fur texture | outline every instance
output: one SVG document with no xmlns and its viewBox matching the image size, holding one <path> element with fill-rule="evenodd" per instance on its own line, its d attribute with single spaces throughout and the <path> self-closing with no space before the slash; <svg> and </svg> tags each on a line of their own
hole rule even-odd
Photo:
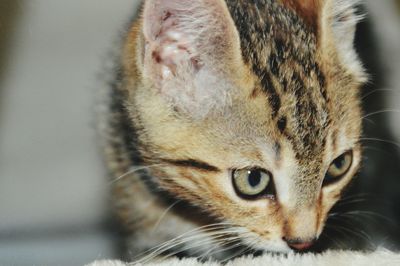
<svg viewBox="0 0 400 266">
<path fill-rule="evenodd" d="M 355 23 L 358 19 L 354 11 L 355 0 L 330 1 L 218 0 L 171 1 L 149 0 L 144 3 L 141 17 L 130 26 L 121 55 L 117 76 L 111 87 L 106 132 L 106 154 L 110 169 L 115 178 L 114 187 L 115 209 L 132 238 L 129 250 L 134 256 L 156 245 L 156 250 L 148 258 L 174 250 L 172 254 L 183 253 L 191 255 L 205 254 L 204 257 L 226 257 L 226 250 L 238 255 L 253 249 L 289 252 L 291 246 L 311 242 L 321 234 L 329 211 L 357 171 L 361 160 L 361 148 L 359 142 L 361 131 L 361 114 L 359 90 L 365 76 L 352 46 Z M 257 169 L 271 174 L 275 194 L 250 200 L 238 194 L 232 182 L 232 171 Z M 326 186 L 324 179 L 334 160 L 350 150 L 352 158 L 350 167 L 337 182 Z M 188 231 L 197 233 L 191 238 L 185 238 Z M 218 255 L 209 255 L 212 249 L 218 250 Z M 235 251 L 241 244 L 246 247 Z"/>
</svg>

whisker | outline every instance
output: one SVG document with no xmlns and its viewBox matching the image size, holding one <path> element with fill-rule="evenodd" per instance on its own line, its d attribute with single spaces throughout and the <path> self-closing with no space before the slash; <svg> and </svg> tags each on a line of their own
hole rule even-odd
<svg viewBox="0 0 400 266">
<path fill-rule="evenodd" d="M 231 250 L 237 247 L 239 247 L 243 245 L 240 240 L 242 239 L 239 237 L 232 237 L 231 239 L 227 239 L 229 240 L 220 244 L 224 245 L 229 247 L 221 248 L 217 248 L 216 250 L 212 250 L 214 249 L 213 247 L 209 249 L 204 253 L 200 256 L 196 258 L 200 259 L 204 259 L 208 257 L 211 257 L 212 255 L 220 253 Z"/>
<path fill-rule="evenodd" d="M 387 140 L 383 139 L 375 138 L 362 138 L 359 140 L 364 141 L 374 141 L 386 143 L 391 144 L 397 147 L 398 148 L 400 148 L 400 144 L 394 141 Z"/>
<path fill-rule="evenodd" d="M 182 200 L 178 200 L 173 203 L 162 213 L 160 217 L 157 221 L 153 227 L 153 229 L 151 231 L 152 234 L 154 234 L 156 230 L 159 226 L 161 222 L 168 212 L 179 203 L 183 201 Z"/>
<path fill-rule="evenodd" d="M 164 251 L 170 250 L 182 245 L 184 246 L 183 247 L 162 257 L 163 259 L 164 260 L 175 255 L 185 251 L 200 247 L 207 244 L 208 246 L 211 243 L 215 242 L 218 238 L 225 237 L 224 233 L 219 232 L 211 235 L 209 235 L 213 237 L 208 239 L 206 235 L 200 235 L 190 236 L 166 247 L 161 253 L 166 252 Z M 146 258 L 146 262 L 154 258 L 154 256 L 150 256 L 152 257 Z M 190 246 L 185 246 L 183 245 L 190 242 Z"/>
<path fill-rule="evenodd" d="M 360 200 L 371 201 L 375 201 L 379 200 L 376 196 L 370 193 L 359 193 L 357 194 L 347 195 L 342 197 L 337 203 L 338 204 L 342 203 L 340 202 L 345 202 L 353 200 Z"/>
<path fill-rule="evenodd" d="M 176 243 L 173 243 L 165 248 L 167 250 L 172 249 L 178 246 L 183 245 L 189 242 L 190 244 L 179 249 L 162 257 L 165 259 L 185 251 L 200 247 L 207 244 L 208 246 L 211 243 L 215 244 L 216 248 L 219 245 L 227 245 L 233 243 L 235 243 L 240 240 L 240 237 L 231 235 L 239 232 L 233 227 L 231 227 L 228 229 L 223 228 L 222 230 L 205 234 L 206 235 L 200 235 L 190 236 L 180 240 Z M 155 256 L 147 258 L 146 257 L 146 261 L 150 260 Z M 228 247 L 231 249 L 234 247 Z"/>
<path fill-rule="evenodd" d="M 233 260 L 231 259 L 239 257 L 241 256 L 246 253 L 246 252 L 251 250 L 253 248 L 250 246 L 246 246 L 244 247 L 237 252 L 221 261 L 222 264 L 226 263 L 228 261 Z"/>
<path fill-rule="evenodd" d="M 400 113 L 400 110 L 394 109 L 384 109 L 386 110 L 382 110 L 369 113 L 361 118 L 364 120 L 366 118 L 367 118 L 374 115 L 385 113 Z"/>
<path fill-rule="evenodd" d="M 240 239 L 240 237 L 236 236 L 229 236 L 229 234 L 223 234 L 218 236 L 213 236 L 212 238 L 208 239 L 204 239 L 203 241 L 199 242 L 194 245 L 192 244 L 173 253 L 168 255 L 167 258 L 176 254 L 182 252 L 196 248 L 200 247 L 205 244 L 209 244 L 209 242 L 213 242 L 213 246 L 209 249 L 203 252 L 204 253 L 196 258 L 204 258 L 213 254 L 217 253 L 234 248 L 234 247 L 229 246 L 228 248 L 222 249 L 217 246 L 230 245 L 233 243 L 237 243 Z M 214 252 L 210 253 L 210 252 L 214 250 Z M 225 237 L 228 236 L 230 237 Z"/>
<path fill-rule="evenodd" d="M 142 260 L 146 260 L 150 257 L 154 257 L 166 251 L 171 248 L 171 245 L 177 246 L 177 243 L 182 243 L 182 241 L 190 241 L 189 237 L 193 237 L 194 236 L 190 234 L 202 233 L 219 229 L 220 228 L 224 228 L 232 224 L 228 223 L 216 223 L 214 224 L 210 224 L 198 227 L 194 229 L 188 231 L 176 237 L 158 245 L 136 256 L 136 258 L 142 257 L 142 258 L 134 262 L 137 263 L 144 261 Z"/>
<path fill-rule="evenodd" d="M 385 150 L 381 148 L 372 147 L 368 146 L 364 146 L 363 149 L 365 150 L 369 150 L 377 152 L 382 153 L 389 155 L 391 155 L 391 153 L 386 150 Z"/>
<path fill-rule="evenodd" d="M 349 234 L 344 232 L 338 229 L 336 225 L 326 224 L 325 227 L 329 229 L 331 229 L 339 233 L 346 239 L 351 241 L 353 240 L 349 235 Z"/>
<path fill-rule="evenodd" d="M 222 260 L 222 263 L 225 263 L 230 260 L 234 258 L 239 257 L 246 253 L 246 252 L 251 250 L 255 248 L 253 247 L 260 241 L 256 240 L 252 240 L 248 243 L 246 243 L 247 245 L 243 248 L 231 256 L 227 257 L 226 259 Z"/>
<path fill-rule="evenodd" d="M 364 193 L 359 193 L 345 196 L 345 197 L 342 198 L 344 199 L 355 198 L 370 197 L 372 196 L 371 193 L 366 193 L 366 192 Z"/>
<path fill-rule="evenodd" d="M 336 206 L 342 206 L 358 203 L 362 203 L 370 201 L 371 200 L 365 199 L 352 199 L 348 200 L 341 200 L 336 203 Z"/>
<path fill-rule="evenodd" d="M 392 224 L 396 224 L 396 222 L 392 219 L 384 215 L 375 212 L 369 211 L 358 210 L 354 211 L 347 211 L 341 214 L 342 215 L 357 215 L 362 216 L 368 218 L 379 218 L 384 220 Z"/>
<path fill-rule="evenodd" d="M 129 175 L 134 173 L 137 172 L 148 169 L 152 167 L 155 167 L 163 165 L 161 164 L 153 164 L 155 165 L 151 165 L 135 166 L 131 167 L 128 171 L 107 183 L 107 185 L 111 185 L 117 182 L 125 177 L 129 176 Z"/>
<path fill-rule="evenodd" d="M 362 231 L 357 231 L 353 229 L 350 229 L 344 226 L 339 225 L 335 225 L 336 228 L 340 228 L 345 231 L 361 238 L 365 240 L 368 244 L 372 244 L 372 240 L 370 236 L 368 234 L 361 230 Z"/>
<path fill-rule="evenodd" d="M 233 249 L 237 247 L 243 246 L 247 246 L 249 245 L 244 245 L 241 240 L 244 238 L 247 233 L 245 232 L 241 232 L 237 231 L 238 235 L 239 236 L 233 237 L 231 238 L 234 240 L 230 242 L 232 243 L 236 243 L 236 244 L 228 246 L 227 248 L 220 249 L 217 251 L 210 254 L 218 253 L 226 251 Z M 232 256 L 235 257 L 239 255 L 237 255 Z M 225 242 L 224 244 L 226 244 Z"/>
<path fill-rule="evenodd" d="M 376 125 L 376 122 L 373 120 L 368 118 L 364 118 L 364 122 L 365 121 L 373 125 Z"/>
<path fill-rule="evenodd" d="M 361 100 L 362 100 L 373 94 L 377 92 L 397 92 L 397 90 L 391 89 L 376 89 L 368 93 L 366 93 L 366 94 L 362 96 Z"/>
<path fill-rule="evenodd" d="M 329 235 L 327 231 L 325 229 L 321 235 L 322 236 L 328 238 L 329 241 L 333 242 L 336 246 L 336 247 L 341 248 L 339 247 L 344 247 L 344 246 L 343 242 L 340 241 L 330 236 Z"/>
</svg>

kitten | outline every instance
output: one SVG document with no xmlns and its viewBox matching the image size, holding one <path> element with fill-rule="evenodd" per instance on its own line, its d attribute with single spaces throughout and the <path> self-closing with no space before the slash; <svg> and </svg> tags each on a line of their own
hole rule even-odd
<svg viewBox="0 0 400 266">
<path fill-rule="evenodd" d="M 129 27 L 121 54 L 117 77 L 112 85 L 106 128 L 106 154 L 110 169 L 115 179 L 113 191 L 116 212 L 131 237 L 129 251 L 133 257 L 155 246 L 152 255 L 165 253 L 229 258 L 228 254 L 238 255 L 251 249 L 284 252 L 308 249 L 322 232 L 329 210 L 339 199 L 359 167 L 361 159 L 361 126 L 360 87 L 367 78 L 353 48 L 354 30 L 359 17 L 355 13 L 356 0 L 254 0 L 146 0 L 139 16 Z"/>
</svg>

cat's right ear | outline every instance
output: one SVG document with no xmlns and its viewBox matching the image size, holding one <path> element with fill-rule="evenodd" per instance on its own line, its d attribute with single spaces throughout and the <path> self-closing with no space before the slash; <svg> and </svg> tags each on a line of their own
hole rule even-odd
<svg viewBox="0 0 400 266">
<path fill-rule="evenodd" d="M 360 60 L 354 47 L 354 44 L 356 28 L 357 23 L 363 18 L 363 15 L 357 13 L 358 7 L 362 1 L 360 0 L 321 0 L 321 7 L 319 37 L 321 46 L 327 57 L 331 57 L 332 53 L 331 51 L 334 50 L 338 53 L 339 57 L 343 64 L 354 76 L 358 82 L 363 83 L 367 81 L 367 76 Z"/>
<path fill-rule="evenodd" d="M 213 108 L 226 104 L 228 100 L 231 88 L 229 84 L 230 76 L 235 76 L 243 65 L 241 56 L 239 35 L 224 0 L 146 0 L 142 16 L 144 41 L 143 74 L 167 101 L 174 105 L 174 108 L 188 112 L 195 116 L 203 116 Z"/>
</svg>

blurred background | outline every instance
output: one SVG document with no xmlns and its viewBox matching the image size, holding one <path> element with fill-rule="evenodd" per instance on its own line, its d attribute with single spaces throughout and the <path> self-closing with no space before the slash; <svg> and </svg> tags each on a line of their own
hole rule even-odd
<svg viewBox="0 0 400 266">
<path fill-rule="evenodd" d="M 104 79 L 100 74 L 108 59 L 109 50 L 118 42 L 121 31 L 134 13 L 138 0 L 85 0 L 81 1 L 49 0 L 0 0 L 0 265 L 80 265 L 98 258 L 109 258 L 115 256 L 113 235 L 107 229 L 107 216 L 108 185 L 96 137 L 94 104 L 100 86 L 105 86 Z"/>
<path fill-rule="evenodd" d="M 117 257 L 118 253 L 118 235 L 110 220 L 107 201 L 109 185 L 101 156 L 95 128 L 95 96 L 104 84 L 104 78 L 100 74 L 109 60 L 109 52 L 117 43 L 122 31 L 137 7 L 139 0 L 74 0 L 0 0 L 0 265 L 82 265 L 96 259 Z M 371 76 L 371 81 L 364 90 L 363 98 L 367 116 L 365 120 L 365 140 L 366 152 L 363 170 L 349 192 L 364 205 L 359 207 L 360 212 L 358 218 L 365 224 L 368 241 L 394 249 L 399 247 L 400 234 L 398 226 L 400 218 L 400 1 L 390 0 L 377 1 L 366 0 L 367 19 L 360 25 L 357 34 L 357 47 Z M 348 233 L 355 245 L 362 242 L 360 235 Z"/>
</svg>

